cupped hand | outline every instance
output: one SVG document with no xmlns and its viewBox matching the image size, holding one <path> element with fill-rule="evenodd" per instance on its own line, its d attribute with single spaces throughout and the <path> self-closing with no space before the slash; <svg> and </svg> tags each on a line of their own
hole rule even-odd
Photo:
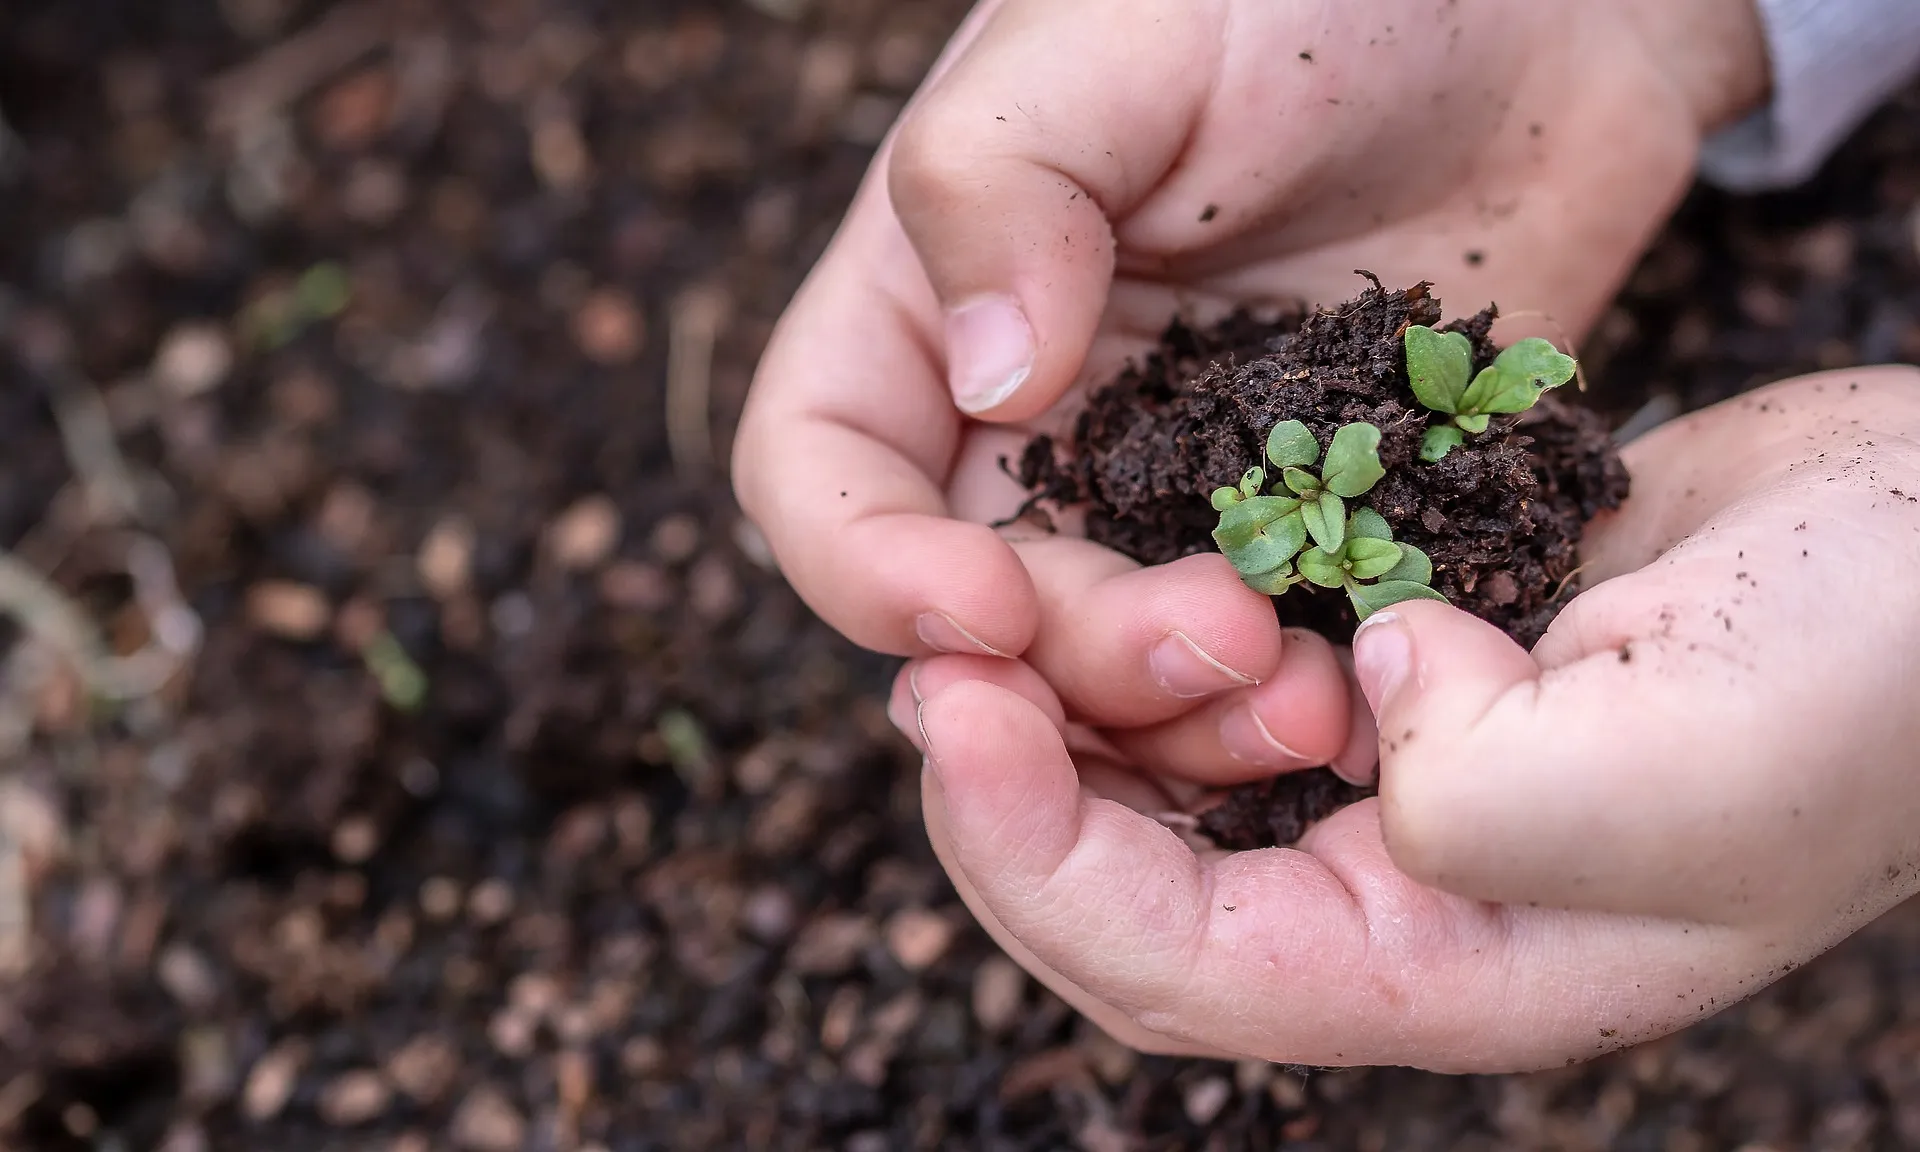
<svg viewBox="0 0 1920 1152">
<path fill-rule="evenodd" d="M 1202 318 L 1241 303 L 1350 297 L 1367 267 L 1395 284 L 1432 279 L 1457 312 L 1497 299 L 1506 308 L 1550 312 L 1568 332 L 1582 330 L 1685 187 L 1702 132 L 1753 102 L 1764 88 L 1763 54 L 1750 0 L 1368 0 L 1341 4 L 1276 4 L 1267 0 L 986 0 L 895 129 L 830 249 L 780 322 L 757 377 L 734 450 L 736 488 L 806 602 L 859 645 L 894 654 L 1022 655 L 1053 684 L 1070 714 L 1095 722 L 1163 723 L 1199 701 L 1275 677 L 1287 646 L 1263 600 L 1205 558 L 1146 571 L 1082 540 L 1012 543 L 987 526 L 1019 501 L 1000 465 L 1036 428 L 1054 428 L 1071 412 L 1076 387 L 1109 374 L 1151 343 L 1176 311 Z M 1093 646 L 1102 663 L 1075 660 L 1090 649 L 1057 643 L 1032 649 L 1037 635 Z"/>
<path fill-rule="evenodd" d="M 1019 661 L 939 658 L 911 664 L 896 689 L 895 713 L 927 756 L 924 805 L 936 848 L 970 907 L 1013 956 L 1114 1035 L 1143 1048 L 1331 1065 L 1402 1064 L 1452 1072 L 1545 1068 L 1658 1036 L 1748 996 L 1920 888 L 1920 712 L 1920 593 L 1904 575 L 1920 564 L 1920 372 L 1877 368 L 1801 378 L 1679 421 L 1629 446 L 1636 495 L 1590 535 L 1587 584 L 1530 655 L 1490 627 L 1442 604 L 1410 603 L 1374 618 L 1355 640 L 1356 671 L 1380 717 L 1381 793 L 1318 824 L 1295 850 L 1196 855 L 1158 814 L 1194 802 L 1196 791 L 1112 742 L 1082 742 L 1044 678 Z"/>
</svg>

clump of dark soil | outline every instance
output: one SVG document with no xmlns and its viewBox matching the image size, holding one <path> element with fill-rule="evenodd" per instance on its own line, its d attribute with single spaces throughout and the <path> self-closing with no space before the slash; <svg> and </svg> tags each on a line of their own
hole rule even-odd
<svg viewBox="0 0 1920 1152">
<path fill-rule="evenodd" d="M 1065 450 L 1045 436 L 1030 443 L 1017 476 L 1041 501 L 1086 506 L 1089 537 L 1147 565 L 1216 549 L 1210 534 L 1218 519 L 1206 496 L 1262 460 L 1267 431 L 1285 419 L 1301 420 L 1325 446 L 1342 425 L 1365 421 L 1382 430 L 1379 455 L 1388 475 L 1360 502 L 1384 515 L 1398 539 L 1424 550 L 1434 562 L 1433 586 L 1457 606 L 1498 626 L 1523 645 L 1536 643 L 1572 591 L 1585 522 L 1625 500 L 1630 482 L 1602 416 L 1549 393 L 1529 412 L 1500 418 L 1435 464 L 1418 457 L 1426 429 L 1447 419 L 1417 404 L 1408 381 L 1403 337 L 1415 323 L 1463 333 L 1472 341 L 1476 372 L 1498 354 L 1489 334 L 1498 314 L 1495 307 L 1442 326 L 1440 304 L 1426 283 L 1392 291 L 1364 272 L 1373 286 L 1338 308 L 1257 318 L 1242 310 L 1209 330 L 1172 323 L 1157 350 L 1092 397 Z M 1364 794 L 1324 772 L 1244 787 L 1202 821 L 1206 830 L 1228 848 L 1292 843 L 1312 821 Z M 1298 588 L 1275 601 L 1282 620 L 1344 642 L 1358 622 L 1348 601 L 1338 594 Z"/>
<path fill-rule="evenodd" d="M 1311 826 L 1347 806 L 1374 794 L 1374 790 L 1346 782 L 1326 767 L 1309 771 L 1284 773 L 1265 781 L 1253 782 L 1231 790 L 1224 801 L 1201 814 L 1198 828 L 1218 845 L 1235 850 L 1295 845 Z"/>
</svg>

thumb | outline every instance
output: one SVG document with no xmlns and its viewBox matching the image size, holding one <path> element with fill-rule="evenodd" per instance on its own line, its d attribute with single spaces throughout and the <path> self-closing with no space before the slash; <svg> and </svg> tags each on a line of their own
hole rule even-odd
<svg viewBox="0 0 1920 1152">
<path fill-rule="evenodd" d="M 1176 162 L 1204 103 L 1221 37 L 1205 33 L 1215 20 L 1162 0 L 1009 0 L 992 13 L 974 43 L 917 99 L 894 136 L 888 174 L 893 206 L 944 310 L 948 376 L 959 409 L 997 420 L 1027 420 L 1047 410 L 1076 381 L 1104 310 L 1115 265 L 1114 222 L 1147 195 Z"/>
<path fill-rule="evenodd" d="M 1397 868 L 1422 883 L 1461 896 L 1492 902 L 1726 923 L 1743 922 L 1822 905 L 1874 867 L 1905 821 L 1870 789 L 1836 782 L 1895 755 L 1897 726 L 1859 713 L 1850 701 L 1874 699 L 1869 664 L 1786 622 L 1804 617 L 1799 606 L 1715 597 L 1715 586 L 1733 585 L 1731 566 L 1705 551 L 1668 569 L 1620 578 L 1586 593 L 1563 613 L 1566 631 L 1531 655 L 1485 622 L 1440 604 L 1406 604 L 1370 618 L 1354 638 L 1355 672 L 1380 720 L 1382 838 Z M 1811 860 L 1806 854 L 1754 847 L 1791 844 L 1822 828 L 1849 829 L 1847 840 Z M 1746 537 L 1748 559 L 1761 556 L 1764 538 Z M 1835 756 L 1841 730 L 1859 754 Z M 1707 566 L 1730 569 L 1710 581 Z"/>
<path fill-rule="evenodd" d="M 1673 423 L 1629 447 L 1636 498 L 1597 535 L 1589 559 L 1604 578 L 1572 600 L 1531 654 L 1488 624 L 1439 603 L 1407 603 L 1370 618 L 1354 637 L 1354 668 L 1379 722 L 1383 837 L 1397 867 L 1426 884 L 1482 900 L 1723 921 L 1830 905 L 1912 839 L 1916 805 L 1903 781 L 1912 756 L 1906 699 L 1920 617 L 1912 584 L 1876 576 L 1920 563 L 1920 544 L 1893 478 L 1911 474 L 1903 439 L 1917 418 L 1910 370 L 1854 370 L 1783 383 Z M 1780 849 L 1810 840 L 1824 844 L 1816 853 Z"/>
<path fill-rule="evenodd" d="M 1633 613 L 1602 623 L 1589 611 L 1577 657 L 1547 667 L 1492 625 L 1444 605 L 1417 603 L 1376 614 L 1354 635 L 1355 673 L 1379 721 L 1382 838 L 1397 868 L 1424 884 L 1463 896 L 1499 903 L 1708 919 L 1724 907 L 1723 877 L 1684 877 L 1686 870 L 1716 855 L 1700 834 L 1718 831 L 1704 812 L 1718 815 L 1741 804 L 1719 770 L 1734 717 L 1718 714 L 1727 694 L 1701 690 L 1698 660 L 1636 641 Z M 1722 787 L 1700 788 L 1704 774 Z"/>
</svg>

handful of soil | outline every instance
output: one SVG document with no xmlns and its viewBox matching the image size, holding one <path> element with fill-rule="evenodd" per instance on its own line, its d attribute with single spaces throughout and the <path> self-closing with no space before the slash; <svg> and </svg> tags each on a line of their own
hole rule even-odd
<svg viewBox="0 0 1920 1152">
<path fill-rule="evenodd" d="M 1027 445 L 1015 474 L 1032 493 L 1029 515 L 1042 503 L 1085 506 L 1087 536 L 1147 566 L 1217 549 L 1211 534 L 1219 519 L 1207 497 L 1263 460 L 1267 434 L 1280 421 L 1301 420 L 1323 445 L 1344 425 L 1365 421 L 1381 430 L 1378 458 L 1388 472 L 1364 499 L 1392 527 L 1393 538 L 1423 550 L 1433 563 L 1432 586 L 1458 607 L 1497 626 L 1530 648 L 1571 595 L 1580 539 L 1587 520 L 1625 501 L 1628 475 L 1601 416 L 1549 393 L 1524 414 L 1494 417 L 1488 428 L 1432 464 L 1418 458 L 1426 430 L 1449 419 L 1420 405 L 1408 379 L 1404 338 L 1412 324 L 1463 333 L 1471 342 L 1475 372 L 1492 363 L 1499 351 L 1488 337 L 1497 309 L 1441 326 L 1441 307 L 1426 282 L 1395 292 L 1364 272 L 1372 287 L 1339 308 L 1257 317 L 1243 310 L 1202 331 L 1175 320 L 1151 355 L 1093 395 L 1065 445 L 1042 435 Z M 1242 786 L 1201 817 L 1201 828 L 1223 847 L 1237 850 L 1291 844 L 1313 823 L 1368 794 L 1321 768 Z M 1354 609 L 1340 594 L 1300 588 L 1274 600 L 1281 620 L 1346 644 L 1357 624 Z"/>
</svg>

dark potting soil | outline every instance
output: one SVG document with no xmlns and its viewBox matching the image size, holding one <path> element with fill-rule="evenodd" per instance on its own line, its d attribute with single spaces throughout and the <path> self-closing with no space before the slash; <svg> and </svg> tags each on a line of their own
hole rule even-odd
<svg viewBox="0 0 1920 1152">
<path fill-rule="evenodd" d="M 1403 336 L 1411 324 L 1462 332 L 1473 342 L 1476 372 L 1498 354 L 1489 334 L 1498 314 L 1495 307 L 1442 326 L 1441 305 L 1425 283 L 1393 291 L 1365 272 L 1372 286 L 1339 308 L 1256 317 L 1242 310 L 1209 330 L 1173 322 L 1158 349 L 1092 397 L 1067 446 L 1037 437 L 1022 455 L 1017 476 L 1041 501 L 1086 507 L 1088 536 L 1146 565 L 1216 549 L 1210 534 L 1218 519 L 1206 496 L 1262 460 L 1267 431 L 1282 420 L 1300 419 L 1325 447 L 1338 427 L 1363 420 L 1381 429 L 1380 459 L 1388 474 L 1361 502 L 1385 516 L 1397 539 L 1423 549 L 1434 562 L 1433 585 L 1455 605 L 1495 625 L 1530 648 L 1573 592 L 1584 523 L 1626 499 L 1630 481 L 1602 416 L 1550 393 L 1528 413 L 1495 418 L 1488 430 L 1433 464 L 1417 457 L 1425 430 L 1445 419 L 1417 404 L 1408 381 Z M 1202 818 L 1202 828 L 1225 847 L 1240 849 L 1292 843 L 1314 821 L 1366 794 L 1322 770 L 1244 786 Z M 1298 587 L 1275 602 L 1281 619 L 1344 643 L 1358 622 L 1344 595 Z"/>
<path fill-rule="evenodd" d="M 79 499 L 48 391 L 16 354 L 63 328 L 80 372 L 101 384 L 142 493 L 171 494 L 160 535 L 208 635 L 187 684 L 115 720 L 56 677 L 34 701 L 39 734 L 0 779 L 0 824 L 29 915 L 0 917 L 0 955 L 29 937 L 32 968 L 0 979 L 0 1148 L 25 1152 L 412 1152 L 481 1149 L 1238 1152 L 1269 1149 L 1814 1148 L 1871 1152 L 1920 1148 L 1920 902 L 1913 901 L 1755 997 L 1669 1038 L 1544 1074 L 1454 1077 L 1384 1067 L 1329 1071 L 1133 1055 L 1006 959 L 968 914 L 926 841 L 918 755 L 883 714 L 892 671 L 816 621 L 751 543 L 723 481 L 678 467 L 661 418 L 684 293 L 728 295 L 709 380 L 718 460 L 772 325 L 836 228 L 886 125 L 970 0 L 826 0 L 787 6 L 668 0 L 0 3 L 0 545 L 86 602 L 125 644 L 142 635 L 108 579 L 124 529 Z M 1801 191 L 1751 200 L 1698 188 L 1580 349 L 1599 403 L 1617 423 L 1651 400 L 1685 412 L 1802 371 L 1920 358 L 1920 88 L 1912 89 Z M 241 352 L 224 382 L 193 395 L 152 383 L 158 350 L 179 327 L 243 339 L 244 308 L 324 259 L 347 263 L 364 301 L 273 354 Z M 353 641 L 372 611 L 429 676 L 419 712 L 390 714 Z M 226 109 L 267 103 L 265 148 L 218 135 L 202 87 L 211 76 Z M 469 578 L 425 591 L 411 575 L 425 555 Z M 279 215 L 255 215 L 263 186 L 294 198 Z M 0 659 L 22 641 L 0 621 Z"/>
</svg>

